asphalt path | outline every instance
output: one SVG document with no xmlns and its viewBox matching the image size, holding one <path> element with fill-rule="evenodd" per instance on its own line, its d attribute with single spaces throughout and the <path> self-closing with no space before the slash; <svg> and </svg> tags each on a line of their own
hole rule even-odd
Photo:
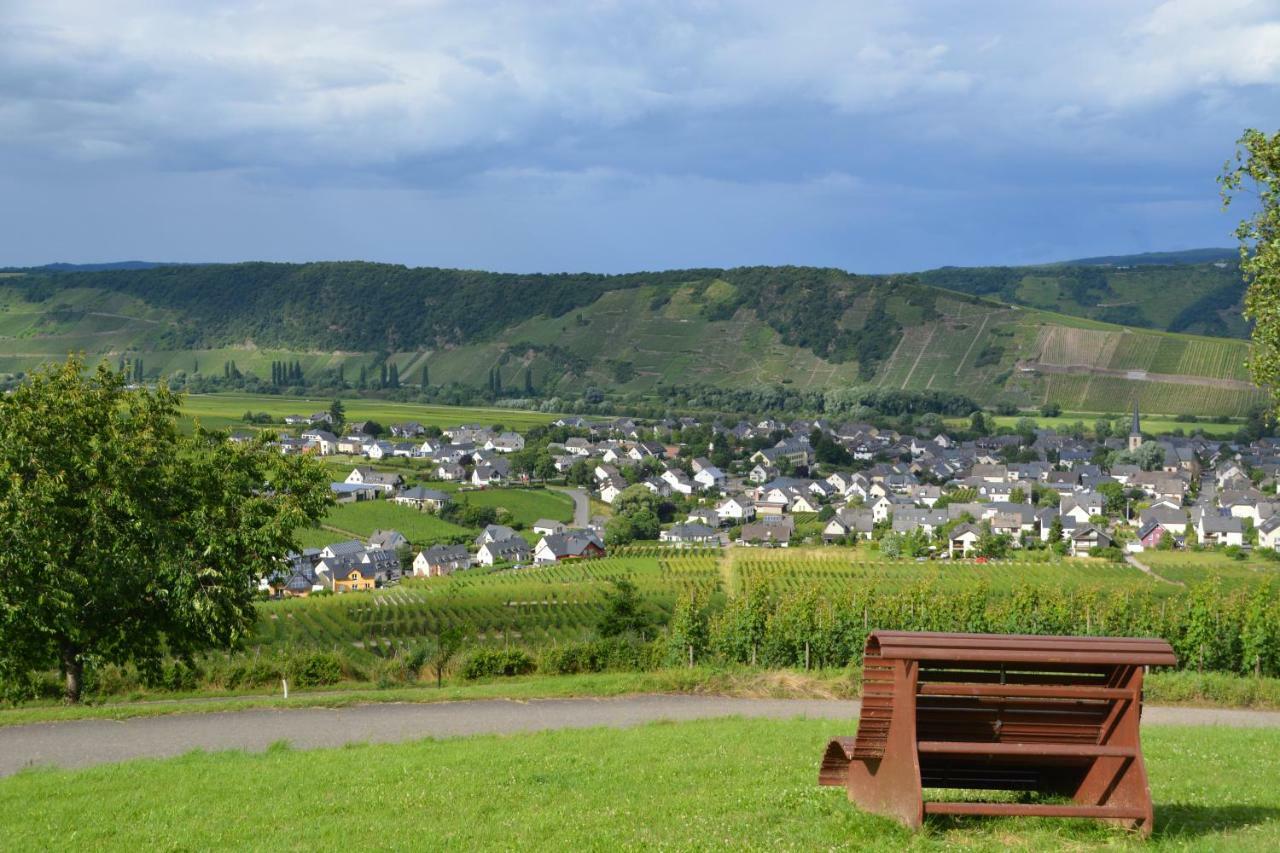
<svg viewBox="0 0 1280 853">
<path fill-rule="evenodd" d="M 856 700 L 758 699 L 687 695 L 640 695 L 601 699 L 491 700 L 430 703 L 378 703 L 337 708 L 309 708 L 180 714 L 119 720 L 84 720 L 0 727 L 0 777 L 34 766 L 45 765 L 73 768 L 146 757 L 170 757 L 196 750 L 263 750 L 275 742 L 286 741 L 298 749 L 337 747 L 352 743 L 383 743 L 484 734 L 506 734 L 566 728 L 627 727 L 660 720 L 681 721 L 732 716 L 779 719 L 800 717 L 833 720 L 832 735 L 852 733 L 860 707 Z M 1145 707 L 1144 723 L 1280 728 L 1280 712 L 1170 707 Z"/>
</svg>

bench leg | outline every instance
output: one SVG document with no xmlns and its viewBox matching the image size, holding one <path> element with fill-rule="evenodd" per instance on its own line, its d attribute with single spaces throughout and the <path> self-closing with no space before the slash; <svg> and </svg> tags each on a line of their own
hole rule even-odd
<svg viewBox="0 0 1280 853">
<path fill-rule="evenodd" d="M 1073 798 L 1076 803 L 1083 805 L 1106 805 L 1130 807 L 1145 811 L 1144 817 L 1136 819 L 1110 819 L 1111 822 L 1135 831 L 1144 837 L 1150 836 L 1154 821 L 1153 806 L 1140 743 L 1140 703 L 1136 700 L 1120 702 L 1114 716 L 1104 726 L 1100 743 L 1110 745 L 1132 747 L 1136 750 L 1134 757 L 1102 757 L 1095 759 L 1076 791 Z M 1135 696 L 1141 696 L 1142 668 L 1134 667 L 1125 674 L 1124 683 L 1117 686 L 1133 689 Z"/>
<path fill-rule="evenodd" d="M 913 662 L 901 662 L 895 677 L 893 710 L 884 755 L 881 759 L 854 760 L 849 764 L 847 784 L 850 799 L 864 810 L 894 818 L 909 828 L 918 829 L 922 826 L 924 814 L 920 769 L 916 743 L 916 723 L 915 700 L 917 664 Z"/>
</svg>

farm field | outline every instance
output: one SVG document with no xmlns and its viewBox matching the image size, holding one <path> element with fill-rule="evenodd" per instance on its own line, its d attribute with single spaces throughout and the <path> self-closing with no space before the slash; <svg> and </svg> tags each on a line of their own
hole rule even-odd
<svg viewBox="0 0 1280 853">
<path fill-rule="evenodd" d="M 304 849 L 416 848 L 429 838 L 434 849 L 623 849 L 1074 850 L 1138 846 L 1123 830 L 1091 821 L 1039 819 L 933 819 L 916 835 L 887 819 L 865 814 L 849 803 L 843 790 L 816 786 L 816 766 L 826 741 L 834 734 L 853 734 L 855 721 L 728 719 L 614 729 L 582 729 L 296 752 L 282 744 L 263 753 L 219 752 L 74 770 L 32 770 L 0 781 L 0 845 L 6 849 Z M 1280 772 L 1275 731 L 1151 726 L 1144 728 L 1144 748 L 1155 807 L 1155 835 L 1142 849 L 1274 849 L 1280 845 Z M 312 808 L 302 809 L 287 795 L 304 778 Z M 467 796 L 440 799 L 440 790 L 467 791 Z M 352 791 L 359 791 L 360 808 L 349 807 Z"/>
<path fill-rule="evenodd" d="M 387 427 L 395 423 L 416 421 L 425 426 L 449 427 L 472 423 L 487 425 L 501 424 L 507 428 L 521 431 L 553 421 L 558 415 L 513 409 L 439 406 L 357 398 L 343 398 L 348 421 L 374 420 Z M 308 414 L 329 409 L 332 399 L 324 398 L 233 393 L 185 396 L 183 408 L 184 423 L 189 424 L 197 419 L 207 428 L 235 428 L 248 427 L 241 418 L 246 411 L 263 412 L 281 418 L 290 414 Z"/>
<path fill-rule="evenodd" d="M 1132 400 L 1127 413 L 1117 401 L 1117 408 L 1107 411 L 1065 411 L 1062 415 L 1046 418 L 1033 409 L 1015 416 L 991 415 L 997 427 L 1013 427 L 1024 417 L 1035 421 L 1038 426 L 1052 428 L 1058 431 L 1068 431 L 1077 421 L 1082 422 L 1087 430 L 1092 430 L 1095 421 L 1103 417 L 1111 418 L 1131 416 Z M 1144 432 L 1157 435 L 1168 434 L 1180 429 L 1187 435 L 1200 430 L 1207 436 L 1226 438 L 1234 436 L 1243 425 L 1243 421 L 1221 420 L 1198 420 L 1194 423 L 1178 421 L 1170 417 L 1150 416 L 1142 411 L 1141 421 Z M 956 428 L 967 428 L 968 418 L 948 418 L 943 421 Z M 1054 377 L 1054 379 L 1071 379 L 1074 377 Z"/>
</svg>

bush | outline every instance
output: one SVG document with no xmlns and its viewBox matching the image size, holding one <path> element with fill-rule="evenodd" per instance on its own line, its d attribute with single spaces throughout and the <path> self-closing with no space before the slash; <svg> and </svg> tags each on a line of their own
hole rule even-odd
<svg viewBox="0 0 1280 853">
<path fill-rule="evenodd" d="M 337 683 L 341 678 L 343 673 L 342 662 L 337 655 L 329 652 L 310 652 L 295 655 L 289 658 L 284 669 L 284 674 L 287 679 L 298 687 L 324 686 Z"/>
<path fill-rule="evenodd" d="M 608 638 L 588 642 L 572 643 L 550 649 L 542 654 L 538 667 L 540 671 L 557 674 L 597 673 L 607 671 L 643 671 L 653 667 L 655 655 L 652 644 L 621 638 Z"/>
<path fill-rule="evenodd" d="M 461 668 L 461 675 L 468 680 L 501 676 L 508 677 L 528 674 L 536 670 L 536 663 L 528 653 L 521 649 L 479 649 L 465 659 Z"/>
</svg>

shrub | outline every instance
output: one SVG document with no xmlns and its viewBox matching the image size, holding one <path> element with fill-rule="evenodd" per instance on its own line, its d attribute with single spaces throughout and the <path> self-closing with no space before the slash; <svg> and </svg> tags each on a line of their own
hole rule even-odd
<svg viewBox="0 0 1280 853">
<path fill-rule="evenodd" d="M 539 661 L 539 670 L 550 673 L 561 674 L 596 673 L 607 671 L 642 671 L 653 667 L 654 652 L 651 644 L 622 638 L 606 638 L 587 642 L 571 643 L 553 648 L 544 652 Z"/>
<path fill-rule="evenodd" d="M 337 683 L 341 678 L 343 673 L 342 662 L 337 655 L 329 652 L 310 652 L 297 654 L 289 658 L 284 669 L 285 677 L 299 687 L 325 686 Z"/>
<path fill-rule="evenodd" d="M 532 657 L 522 649 L 479 649 L 466 658 L 462 664 L 461 673 L 464 679 L 473 680 L 481 678 L 501 676 L 508 677 L 529 674 L 535 670 L 536 664 Z"/>
</svg>

